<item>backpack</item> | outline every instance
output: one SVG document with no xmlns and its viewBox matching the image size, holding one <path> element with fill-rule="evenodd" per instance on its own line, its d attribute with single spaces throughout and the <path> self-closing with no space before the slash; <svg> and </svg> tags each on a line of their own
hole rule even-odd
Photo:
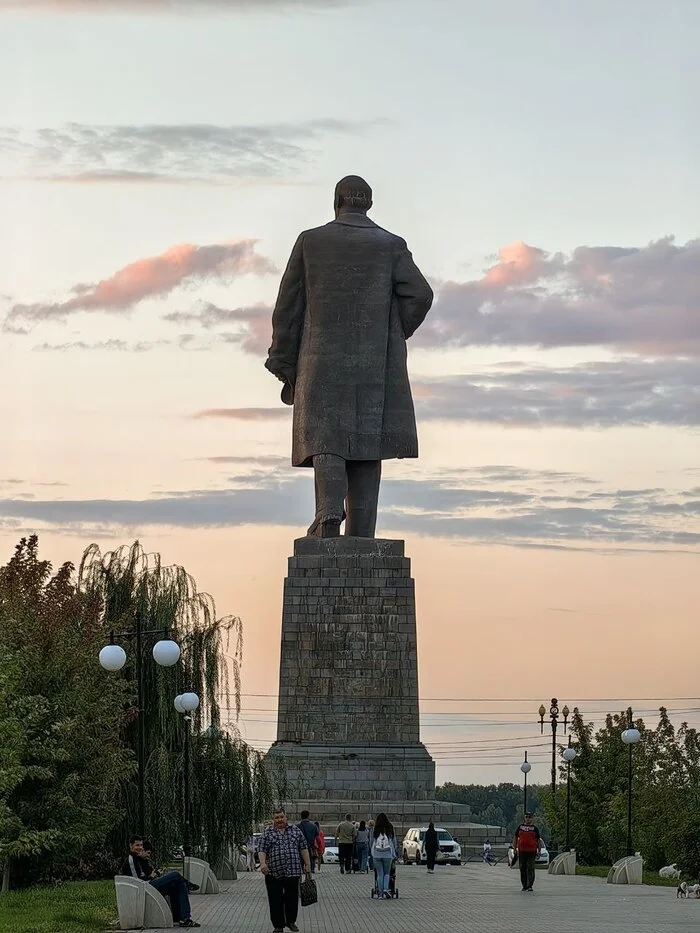
<svg viewBox="0 0 700 933">
<path fill-rule="evenodd" d="M 391 851 L 391 843 L 388 836 L 384 833 L 380 833 L 380 835 L 376 838 L 375 843 L 375 850 L 378 852 Z"/>
</svg>

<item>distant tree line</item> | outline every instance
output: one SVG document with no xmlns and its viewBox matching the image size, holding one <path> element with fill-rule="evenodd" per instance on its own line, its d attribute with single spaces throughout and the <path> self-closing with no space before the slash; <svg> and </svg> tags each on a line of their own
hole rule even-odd
<svg viewBox="0 0 700 933">
<path fill-rule="evenodd" d="M 471 806 L 473 822 L 506 828 L 508 834 L 512 834 L 523 819 L 524 805 L 523 786 L 512 783 L 501 783 L 497 785 L 460 785 L 448 782 L 436 788 L 437 799 Z M 549 839 L 550 833 L 549 823 L 541 805 L 542 797 L 552 792 L 547 785 L 528 785 L 528 808 L 535 816 L 535 820 L 545 839 Z"/>
<path fill-rule="evenodd" d="M 646 869 L 655 871 L 667 864 L 676 863 L 688 878 L 695 879 L 700 875 L 700 733 L 685 722 L 674 728 L 665 708 L 660 708 L 658 724 L 650 728 L 640 718 L 633 721 L 642 739 L 633 749 L 633 847 L 643 855 Z M 578 713 L 574 714 L 570 728 L 578 754 L 571 766 L 571 800 L 570 843 L 577 853 L 577 860 L 584 865 L 610 864 L 626 854 L 629 750 L 620 738 L 628 723 L 628 712 L 609 713 L 602 727 L 597 730 Z M 448 783 L 437 789 L 438 799 L 471 805 L 474 821 L 505 826 L 510 833 L 522 817 L 523 789 L 517 784 L 481 785 L 459 785 Z M 566 767 L 562 762 L 559 782 L 554 800 L 549 786 L 537 785 L 528 788 L 528 805 L 547 840 L 562 848 L 565 840 L 566 816 Z"/>
<path fill-rule="evenodd" d="M 21 539 L 10 561 L 0 568 L 0 874 L 3 888 L 69 877 L 92 877 L 114 873 L 130 832 L 139 831 L 149 835 L 161 859 L 167 860 L 173 847 L 183 842 L 183 721 L 173 707 L 173 697 L 187 689 L 197 692 L 202 702 L 193 717 L 191 755 L 192 846 L 216 865 L 270 811 L 272 790 L 260 755 L 242 742 L 235 729 L 221 721 L 222 708 L 233 708 L 233 721 L 240 706 L 241 623 L 237 618 L 218 619 L 211 598 L 198 592 L 193 579 L 180 567 L 163 567 L 157 555 L 146 555 L 138 544 L 102 556 L 94 545 L 86 551 L 78 571 L 68 562 L 53 574 L 50 562 L 39 559 L 38 538 Z M 109 641 L 109 631 L 131 631 L 138 612 L 146 629 L 164 629 L 181 647 L 181 659 L 173 668 L 160 668 L 149 654 L 154 638 L 148 639 L 144 653 L 147 826 L 137 828 L 137 715 L 133 666 L 134 644 L 126 644 L 128 666 L 118 674 L 105 672 L 98 663 L 99 650 Z M 225 653 L 232 638 L 232 656 Z"/>
</svg>

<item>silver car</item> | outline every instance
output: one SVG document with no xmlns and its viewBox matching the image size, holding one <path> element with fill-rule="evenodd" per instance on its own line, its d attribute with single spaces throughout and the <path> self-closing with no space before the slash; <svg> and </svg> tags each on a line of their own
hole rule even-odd
<svg viewBox="0 0 700 933">
<path fill-rule="evenodd" d="M 410 828 L 403 839 L 402 853 L 404 863 L 414 862 L 418 865 L 426 860 L 424 841 L 428 826 Z M 446 864 L 461 865 L 461 847 L 449 832 L 442 828 L 436 827 L 439 847 L 436 857 L 436 864 Z"/>
</svg>

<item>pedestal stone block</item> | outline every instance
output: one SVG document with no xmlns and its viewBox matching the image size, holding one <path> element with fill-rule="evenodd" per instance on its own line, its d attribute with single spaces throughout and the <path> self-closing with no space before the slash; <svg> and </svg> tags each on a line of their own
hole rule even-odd
<svg viewBox="0 0 700 933">
<path fill-rule="evenodd" d="M 268 753 L 268 764 L 283 762 L 292 799 L 336 800 L 426 800 L 434 794 L 435 766 L 419 737 L 417 651 L 414 585 L 402 541 L 343 537 L 333 539 L 305 538 L 296 540 L 284 588 L 277 740 Z"/>
</svg>

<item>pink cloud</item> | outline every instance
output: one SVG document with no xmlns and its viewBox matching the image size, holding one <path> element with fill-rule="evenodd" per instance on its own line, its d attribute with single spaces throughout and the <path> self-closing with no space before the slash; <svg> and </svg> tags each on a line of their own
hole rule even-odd
<svg viewBox="0 0 700 933">
<path fill-rule="evenodd" d="M 517 243 L 500 250 L 498 261 L 478 280 L 442 283 L 435 307 L 414 339 L 418 345 L 437 348 L 449 346 L 529 346 L 542 348 L 602 345 L 624 351 L 665 355 L 700 355 L 700 239 L 677 245 L 673 237 L 666 237 L 642 247 L 577 247 L 569 257 Z"/>
<path fill-rule="evenodd" d="M 118 270 L 111 276 L 96 283 L 75 285 L 72 290 L 75 296 L 59 303 L 16 304 L 12 307 L 6 320 L 6 327 L 18 319 L 34 321 L 63 319 L 70 314 L 95 311 L 112 312 L 130 311 L 142 301 L 151 298 L 163 298 L 179 287 L 212 280 L 227 281 L 238 275 L 250 274 L 265 275 L 276 271 L 275 265 L 255 252 L 255 240 L 243 240 L 237 242 L 199 246 L 191 244 L 176 245 L 159 255 L 138 260 Z"/>
<path fill-rule="evenodd" d="M 221 419 L 229 419 L 247 421 L 255 421 L 278 420 L 285 419 L 289 417 L 291 413 L 291 408 L 218 408 L 202 410 L 191 416 L 196 419 L 214 418 Z"/>
</svg>

